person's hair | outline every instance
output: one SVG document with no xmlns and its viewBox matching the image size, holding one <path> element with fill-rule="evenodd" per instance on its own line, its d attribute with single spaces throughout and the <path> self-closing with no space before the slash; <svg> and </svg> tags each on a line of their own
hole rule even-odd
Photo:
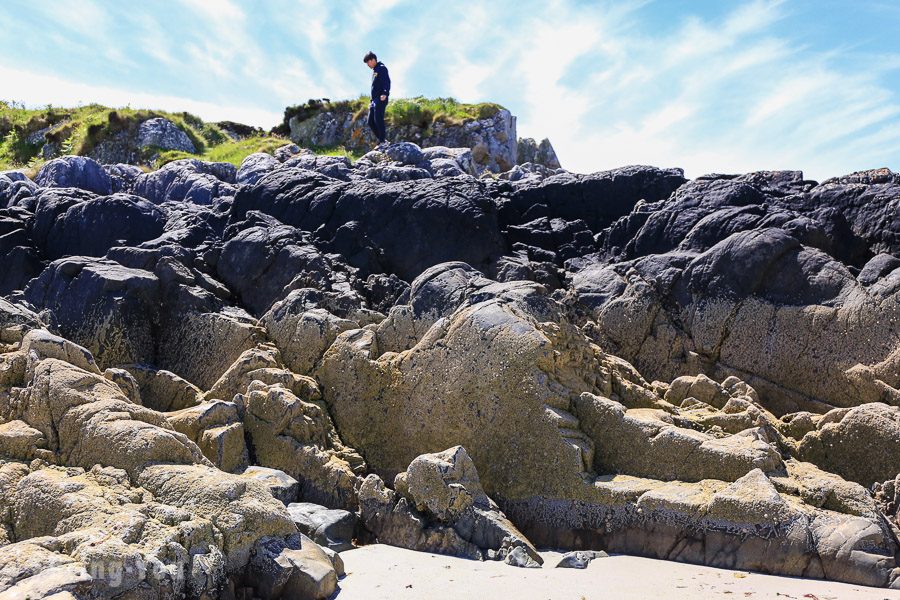
<svg viewBox="0 0 900 600">
<path fill-rule="evenodd" d="M 377 57 L 374 52 L 370 51 L 363 57 L 363 62 L 366 63 L 370 60 L 376 60 L 377 62 Z"/>
</svg>

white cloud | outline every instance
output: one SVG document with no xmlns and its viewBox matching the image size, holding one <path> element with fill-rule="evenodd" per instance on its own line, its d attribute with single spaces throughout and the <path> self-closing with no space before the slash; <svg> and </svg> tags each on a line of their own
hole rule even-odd
<svg viewBox="0 0 900 600">
<path fill-rule="evenodd" d="M 72 106 L 97 102 L 112 107 L 124 107 L 157 109 L 175 112 L 186 111 L 196 114 L 209 121 L 230 120 L 267 128 L 274 126 L 281 121 L 281 113 L 253 107 L 204 102 L 184 97 L 138 93 L 129 90 L 70 81 L 59 77 L 34 73 L 0 65 L 0 81 L 16 81 L 15 97 L 5 99 L 18 101 L 33 106 L 52 104 L 58 106 Z"/>
<path fill-rule="evenodd" d="M 684 167 L 689 174 L 781 168 L 804 169 L 809 177 L 822 178 L 855 169 L 885 165 L 898 169 L 900 99 L 895 84 L 900 55 L 848 36 L 831 46 L 804 34 L 800 5 L 793 0 L 752 0 L 728 3 L 721 17 L 701 17 L 702 10 L 684 2 L 680 15 L 661 18 L 654 11 L 673 13 L 667 0 L 597 1 L 557 0 L 511 0 L 496 2 L 415 3 L 408 0 L 370 0 L 352 7 L 324 0 L 272 0 L 250 4 L 229 0 L 184 0 L 180 3 L 151 3 L 125 9 L 109 0 L 86 0 L 78 14 L 59 3 L 35 3 L 38 18 L 48 21 L 40 46 L 26 45 L 32 54 L 49 46 L 57 56 L 42 63 L 14 59 L 16 46 L 5 44 L 6 78 L 18 98 L 34 104 L 101 101 L 107 103 L 151 105 L 269 126 L 278 122 L 283 107 L 313 97 L 346 98 L 367 92 L 369 75 L 359 58 L 371 48 L 387 60 L 395 96 L 453 96 L 464 101 L 497 101 L 517 115 L 520 136 L 551 139 L 566 167 L 580 172 L 637 163 Z M 107 87 L 75 83 L 66 74 L 66 56 L 74 56 L 80 73 L 95 60 L 96 81 L 107 81 Z M 5 9 L 17 36 L 34 24 L 29 11 Z M 899 13 L 891 3 L 865 3 L 885 20 Z"/>
<path fill-rule="evenodd" d="M 740 172 L 763 169 L 804 169 L 808 177 L 822 178 L 857 169 L 881 166 L 897 157 L 886 150 L 897 146 L 896 128 L 873 138 L 872 131 L 887 127 L 900 112 L 899 99 L 878 80 L 886 71 L 898 68 L 895 60 L 880 60 L 862 69 L 840 66 L 835 60 L 841 53 L 826 49 L 815 52 L 797 42 L 773 34 L 773 25 L 790 15 L 781 1 L 757 1 L 741 4 L 719 21 L 690 17 L 651 37 L 639 19 L 605 10 L 601 4 L 588 14 L 569 2 L 558 4 L 551 20 L 539 17 L 527 27 L 529 36 L 519 39 L 519 50 L 532 61 L 538 60 L 540 78 L 521 73 L 526 92 L 512 109 L 520 111 L 520 135 L 550 137 L 565 167 L 579 171 L 591 171 L 635 163 L 684 167 L 690 177 L 709 172 Z M 587 67 L 582 84 L 559 79 L 566 65 L 582 56 L 597 57 L 598 67 Z M 851 156 L 845 149 L 854 139 L 872 139 Z M 601 55 L 601 48 L 611 48 L 615 51 Z"/>
<path fill-rule="evenodd" d="M 108 16 L 101 7 L 91 0 L 80 0 L 76 8 L 63 0 L 53 0 L 34 3 L 34 7 L 47 22 L 61 27 L 82 37 L 91 38 L 98 38 L 103 36 L 108 32 L 110 24 Z"/>
<path fill-rule="evenodd" d="M 104 61 L 128 68 L 136 68 L 139 64 L 131 57 L 127 56 L 123 49 L 115 40 L 115 36 L 121 29 L 120 25 L 106 9 L 93 0 L 82 0 L 75 6 L 63 0 L 47 0 L 42 2 L 32 3 L 29 7 L 41 21 L 43 29 L 39 35 L 46 36 L 65 52 L 76 52 L 101 57 Z M 26 35 L 36 35 L 32 29 Z"/>
</svg>

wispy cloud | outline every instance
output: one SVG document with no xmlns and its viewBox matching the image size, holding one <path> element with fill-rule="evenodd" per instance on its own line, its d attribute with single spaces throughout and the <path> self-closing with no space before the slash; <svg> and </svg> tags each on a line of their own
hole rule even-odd
<svg viewBox="0 0 900 600">
<path fill-rule="evenodd" d="M 890 24 L 900 8 L 884 0 L 865 0 L 826 12 L 814 0 L 747 0 L 721 4 L 671 0 L 499 0 L 492 2 L 417 3 L 410 0 L 372 0 L 351 6 L 320 0 L 244 3 L 233 0 L 184 0 L 125 6 L 111 0 L 82 0 L 77 11 L 53 1 L 8 0 L 0 9 L 7 37 L 0 36 L 5 94 L 34 104 L 96 101 L 191 110 L 209 118 L 229 118 L 272 127 L 284 107 L 313 97 L 348 98 L 367 91 L 369 73 L 360 60 L 365 50 L 375 49 L 391 69 L 394 95 L 454 96 L 465 101 L 494 101 L 506 105 L 517 115 L 520 135 L 551 139 L 566 167 L 583 172 L 637 163 L 684 167 L 689 174 L 783 168 L 804 169 L 808 176 L 820 179 L 847 171 L 885 165 L 900 170 L 900 78 L 900 44 Z"/>
<path fill-rule="evenodd" d="M 881 152 L 899 140 L 888 133 L 873 134 L 891 124 L 900 109 L 897 91 L 887 89 L 882 79 L 892 60 L 851 66 L 837 64 L 827 47 L 814 50 L 773 31 L 774 26 L 791 15 L 786 2 L 758 1 L 744 4 L 719 19 L 688 15 L 673 27 L 650 36 L 640 21 L 600 10 L 585 18 L 574 5 L 558 5 L 557 17 L 569 27 L 550 22 L 535 26 L 521 48 L 524 55 L 546 57 L 540 82 L 526 83 L 520 131 L 525 135 L 550 136 L 565 165 L 583 172 L 630 163 L 649 163 L 684 167 L 692 177 L 705 172 L 787 168 L 804 168 L 809 176 L 821 178 L 859 168 L 880 166 L 898 157 Z M 582 54 L 597 57 L 597 68 L 588 63 L 582 67 L 585 85 L 558 82 L 558 67 Z M 843 151 L 848 143 L 875 135 L 882 143 L 863 147 L 853 156 Z M 560 52 L 559 45 L 564 38 L 579 40 Z M 596 32 L 593 36 L 575 31 L 576 23 Z M 620 49 L 609 54 L 603 47 Z"/>
<path fill-rule="evenodd" d="M 198 101 L 189 97 L 137 93 L 129 89 L 75 82 L 59 77 L 36 74 L 0 64 L 0 81 L 16 81 L 18 85 L 15 97 L 1 97 L 5 100 L 14 100 L 31 105 L 40 106 L 50 103 L 60 106 L 74 106 L 97 102 L 113 107 L 142 107 L 176 112 L 185 111 L 200 115 L 210 120 L 232 120 L 258 126 L 269 127 L 281 119 L 280 112 L 269 111 L 258 107 L 238 104 L 222 104 Z"/>
</svg>

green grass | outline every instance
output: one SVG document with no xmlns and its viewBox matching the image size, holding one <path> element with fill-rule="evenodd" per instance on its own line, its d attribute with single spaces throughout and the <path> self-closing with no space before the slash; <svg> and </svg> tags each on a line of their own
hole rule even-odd
<svg viewBox="0 0 900 600">
<path fill-rule="evenodd" d="M 427 129 L 437 122 L 443 122 L 451 124 L 460 124 L 468 121 L 493 117 L 503 106 L 493 103 L 463 104 L 452 98 L 437 98 L 431 99 L 420 97 L 391 99 L 385 111 L 385 121 L 388 126 L 395 127 L 410 125 Z M 272 131 L 283 135 L 288 135 L 290 118 L 297 117 L 301 122 L 322 112 L 352 112 L 355 119 L 365 118 L 370 100 L 366 95 L 353 100 L 332 101 L 328 99 L 312 99 L 301 105 L 292 106 L 285 109 L 283 123 Z"/>
<path fill-rule="evenodd" d="M 44 137 L 47 141 L 59 145 L 62 154 L 88 155 L 99 144 L 123 131 L 135 133 L 141 122 L 154 117 L 162 117 L 171 121 L 187 135 L 198 151 L 193 154 L 182 154 L 208 160 L 219 160 L 239 164 L 247 154 L 258 151 L 270 151 L 287 142 L 287 140 L 266 135 L 257 135 L 235 142 L 216 124 L 207 122 L 187 112 L 175 113 L 156 110 L 124 108 L 111 108 L 95 104 L 72 108 L 47 107 L 39 109 L 30 109 L 12 103 L 0 101 L 0 169 L 21 168 L 35 170 L 45 161 L 39 156 L 44 140 L 34 144 L 27 144 L 28 136 L 44 128 L 50 128 Z M 147 161 L 158 153 L 157 166 L 175 158 L 171 152 L 159 153 L 149 148 L 143 157 Z"/>
<path fill-rule="evenodd" d="M 333 147 L 317 147 L 319 146 L 309 148 L 318 155 L 335 156 L 344 156 L 354 162 L 363 156 L 366 152 L 358 152 L 341 145 Z"/>
<path fill-rule="evenodd" d="M 231 140 L 211 148 L 204 154 L 205 160 L 220 162 L 229 162 L 238 166 L 248 154 L 259 152 L 273 153 L 278 148 L 291 142 L 289 139 L 269 136 L 254 136 L 238 141 Z"/>
<path fill-rule="evenodd" d="M 207 148 L 204 152 L 195 154 L 176 151 L 164 151 L 160 152 L 154 166 L 158 168 L 169 162 L 185 158 L 197 158 L 201 160 L 217 162 L 227 162 L 239 166 L 246 156 L 258 152 L 273 153 L 275 149 L 289 143 L 288 139 L 273 136 L 257 135 L 241 140 L 230 140 Z"/>
<path fill-rule="evenodd" d="M 0 101 L 0 169 L 24 169 L 33 175 L 45 161 L 39 154 L 45 141 L 58 145 L 61 154 L 89 155 L 98 145 L 124 131 L 135 133 L 141 122 L 158 116 L 168 119 L 185 132 L 197 150 L 194 154 L 146 148 L 142 157 L 145 166 L 157 168 L 173 160 L 192 157 L 204 160 L 228 162 L 237 165 L 249 154 L 262 151 L 270 153 L 280 146 L 289 142 L 289 119 L 295 116 L 303 120 L 325 111 L 352 113 L 356 119 L 365 118 L 369 104 L 369 97 L 361 96 L 355 99 L 332 101 L 328 99 L 310 100 L 306 103 L 285 108 L 283 123 L 268 133 L 238 124 L 230 124 L 253 134 L 235 142 L 217 123 L 208 123 L 196 116 L 186 112 L 175 113 L 157 110 L 107 107 L 97 104 L 68 108 L 53 107 L 27 108 L 20 104 Z M 434 98 L 415 97 L 393 99 L 386 108 L 386 122 L 390 127 L 417 126 L 427 131 L 437 122 L 459 124 L 470 120 L 488 118 L 496 114 L 502 107 L 494 103 L 463 104 L 452 98 Z M 333 148 L 312 148 L 318 154 L 346 156 L 355 162 L 362 154 L 339 145 Z M 32 134 L 46 128 L 50 128 L 37 144 L 29 144 L 26 139 Z"/>
<path fill-rule="evenodd" d="M 437 122 L 445 122 L 451 124 L 459 124 L 469 121 L 491 118 L 504 107 L 494 103 L 464 104 L 459 102 L 452 98 L 440 98 L 430 99 L 421 97 L 396 99 L 389 102 L 385 112 L 385 121 L 393 126 L 416 125 L 426 129 Z"/>
</svg>

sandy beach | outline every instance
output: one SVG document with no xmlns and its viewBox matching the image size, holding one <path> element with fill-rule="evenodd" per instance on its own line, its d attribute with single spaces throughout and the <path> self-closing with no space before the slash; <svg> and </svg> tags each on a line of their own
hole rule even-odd
<svg viewBox="0 0 900 600">
<path fill-rule="evenodd" d="M 341 553 L 347 574 L 340 582 L 340 591 L 333 597 L 340 600 L 414 599 L 449 600 L 512 598 L 519 600 L 625 600 L 678 598 L 704 600 L 712 598 L 733 599 L 742 598 L 788 600 L 900 599 L 900 592 L 849 584 L 766 575 L 743 571 L 734 571 L 621 555 L 595 560 L 584 570 L 554 568 L 562 554 L 557 552 L 541 552 L 545 562 L 543 569 L 520 569 L 497 562 L 481 562 L 412 551 L 385 545 L 376 544 Z"/>
</svg>

